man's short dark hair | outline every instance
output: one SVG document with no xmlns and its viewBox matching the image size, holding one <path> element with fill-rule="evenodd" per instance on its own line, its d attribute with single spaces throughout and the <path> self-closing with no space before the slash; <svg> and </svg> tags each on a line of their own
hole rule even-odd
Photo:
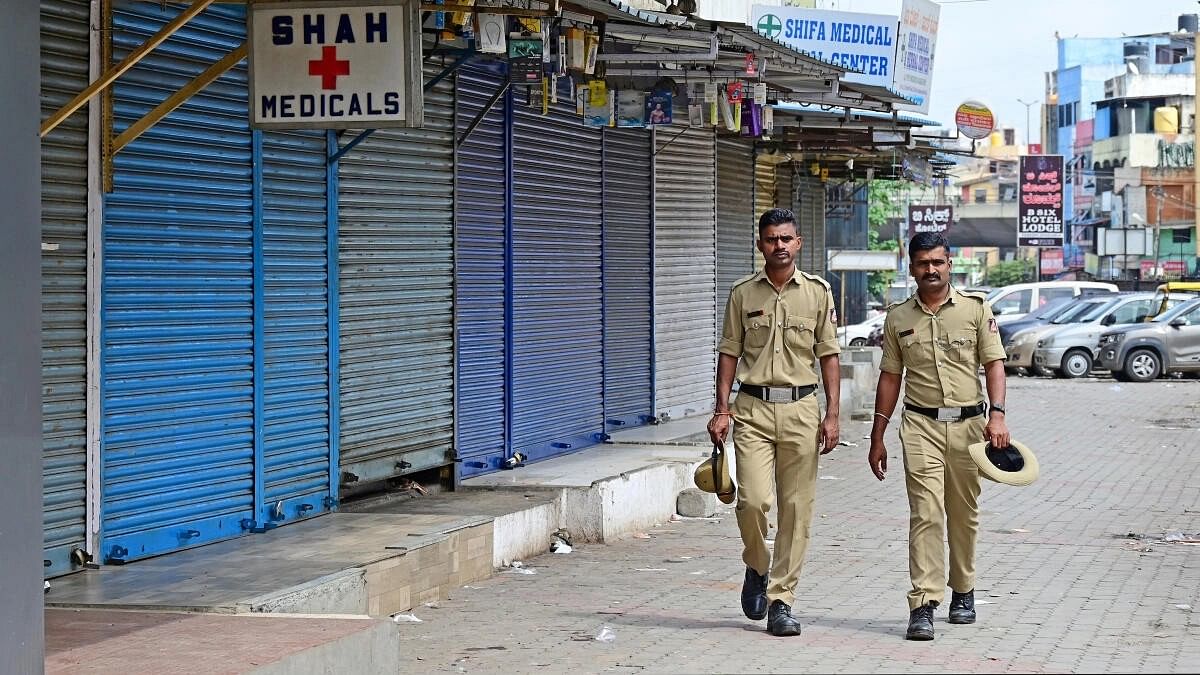
<svg viewBox="0 0 1200 675">
<path fill-rule="evenodd" d="M 786 224 L 792 224 L 796 230 L 798 235 L 799 233 L 794 214 L 791 210 L 779 208 L 773 208 L 764 212 L 759 219 L 758 230 L 760 238 L 767 227 Z"/>
<path fill-rule="evenodd" d="M 923 232 L 917 234 L 911 238 L 909 246 L 909 259 L 914 259 L 916 253 L 923 251 L 929 251 L 940 247 L 945 248 L 948 254 L 950 246 L 948 240 L 941 233 L 931 232 Z"/>
</svg>

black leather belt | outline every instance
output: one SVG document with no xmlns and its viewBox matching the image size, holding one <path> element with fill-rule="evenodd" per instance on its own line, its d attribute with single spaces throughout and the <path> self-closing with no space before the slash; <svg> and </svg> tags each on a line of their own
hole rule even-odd
<svg viewBox="0 0 1200 675">
<path fill-rule="evenodd" d="M 817 385 L 795 386 L 765 386 L 742 384 L 739 391 L 761 400 L 776 403 L 782 403 L 798 401 L 814 393 L 817 389 Z"/>
<path fill-rule="evenodd" d="M 905 408 L 935 420 L 945 422 L 966 420 L 982 414 L 986 411 L 986 404 L 982 402 L 974 406 L 960 407 L 926 408 L 905 403 Z"/>
</svg>

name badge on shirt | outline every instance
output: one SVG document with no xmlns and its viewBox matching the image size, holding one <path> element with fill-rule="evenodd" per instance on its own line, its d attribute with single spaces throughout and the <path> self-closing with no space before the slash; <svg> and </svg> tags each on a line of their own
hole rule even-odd
<svg viewBox="0 0 1200 675">
<path fill-rule="evenodd" d="M 902 331 L 898 334 L 898 337 L 902 338 L 911 335 L 915 332 L 915 329 L 910 329 Z"/>
<path fill-rule="evenodd" d="M 747 318 L 753 318 L 763 316 L 765 312 L 761 309 L 746 313 Z"/>
</svg>

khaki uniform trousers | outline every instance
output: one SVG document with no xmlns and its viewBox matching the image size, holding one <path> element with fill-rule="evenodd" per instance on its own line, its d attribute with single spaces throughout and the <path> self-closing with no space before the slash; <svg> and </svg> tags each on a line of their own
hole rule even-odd
<svg viewBox="0 0 1200 675">
<path fill-rule="evenodd" d="M 903 446 L 906 484 L 910 508 L 909 567 L 912 588 L 907 597 L 910 611 L 929 602 L 943 603 L 947 581 L 944 531 L 948 529 L 949 551 L 949 585 L 954 591 L 962 593 L 975 589 L 975 557 L 978 526 L 978 499 L 980 492 L 980 473 L 968 450 L 969 445 L 983 440 L 984 415 L 956 422 L 940 422 L 914 412 L 904 411 L 899 435 Z"/>
<path fill-rule="evenodd" d="M 736 517 L 744 546 L 743 561 L 762 575 L 769 572 L 768 603 L 780 600 L 791 605 L 808 543 L 818 466 L 819 408 L 816 395 L 811 395 L 792 403 L 771 403 L 746 395 L 738 395 L 732 407 L 735 417 L 734 431 L 737 489 Z M 768 535 L 768 515 L 778 493 L 777 529 L 774 546 L 774 563 L 766 542 Z"/>
</svg>

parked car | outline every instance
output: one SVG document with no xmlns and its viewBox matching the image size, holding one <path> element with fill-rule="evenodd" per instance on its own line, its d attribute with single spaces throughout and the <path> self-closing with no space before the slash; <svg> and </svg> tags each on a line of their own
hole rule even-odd
<svg viewBox="0 0 1200 675">
<path fill-rule="evenodd" d="M 1006 346 L 1007 361 L 1005 365 L 1006 369 L 1025 368 L 1036 375 L 1050 375 L 1047 371 L 1041 370 L 1035 363 L 1034 356 L 1038 342 L 1044 335 L 1072 322 L 1081 321 L 1083 317 L 1106 303 L 1109 298 L 1105 296 L 1085 296 L 1069 305 L 1049 322 L 1022 330 L 1013 334 L 1011 341 Z"/>
<path fill-rule="evenodd" d="M 1070 281 L 1049 281 L 1014 284 L 995 289 L 986 296 L 999 324 L 1018 319 L 1043 306 L 1053 299 L 1063 297 L 1077 297 L 1084 294 L 1099 293 L 1113 294 L 1119 290 L 1116 285 L 1104 282 Z"/>
<path fill-rule="evenodd" d="M 1035 365 L 1039 370 L 1051 372 L 1060 378 L 1079 378 L 1089 374 L 1097 357 L 1099 337 L 1107 328 L 1143 322 L 1152 311 L 1154 295 L 1150 293 L 1122 294 L 1090 311 L 1077 322 L 1062 326 L 1045 334 L 1038 340 L 1034 358 Z M 1175 304 L 1190 299 L 1191 295 L 1172 294 L 1167 301 Z"/>
<path fill-rule="evenodd" d="M 886 313 L 881 313 L 862 322 L 837 328 L 837 335 L 839 344 L 853 346 L 863 346 L 867 344 L 868 337 L 873 329 L 882 325 L 886 317 Z"/>
<path fill-rule="evenodd" d="M 1122 381 L 1148 382 L 1168 373 L 1200 373 L 1200 297 L 1179 304 L 1149 322 L 1125 326 L 1102 334 L 1099 341 L 1099 364 L 1110 371 L 1115 379 Z"/>
<path fill-rule="evenodd" d="M 1070 306 L 1081 300 L 1079 298 L 1063 297 L 1050 301 L 1040 309 L 1016 320 L 998 324 L 999 334 L 1003 345 L 1008 345 L 1014 335 L 1024 329 L 1047 324 L 1057 316 L 1067 311 Z"/>
</svg>

